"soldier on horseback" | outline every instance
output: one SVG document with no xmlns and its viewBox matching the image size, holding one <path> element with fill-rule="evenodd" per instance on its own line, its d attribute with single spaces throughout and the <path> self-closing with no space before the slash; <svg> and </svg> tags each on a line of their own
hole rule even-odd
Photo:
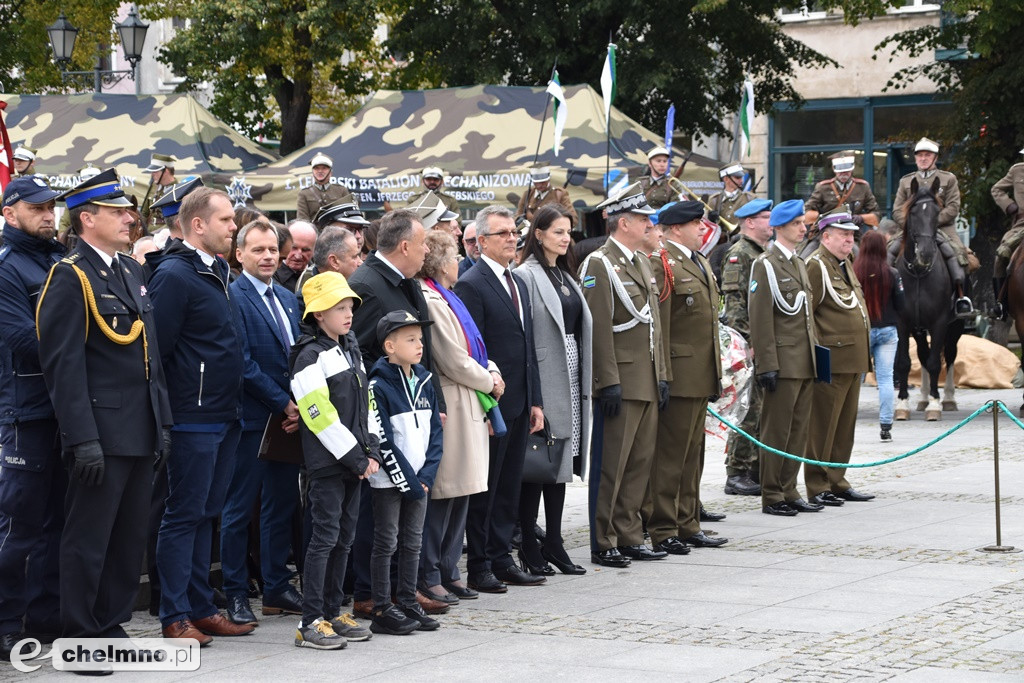
<svg viewBox="0 0 1024 683">
<path fill-rule="evenodd" d="M 1012 166 L 1004 177 L 991 188 L 991 193 L 996 203 L 1013 222 L 1011 228 L 1005 232 L 997 249 L 993 274 L 993 287 L 995 295 L 996 307 L 993 314 L 997 319 L 1005 319 L 1008 311 L 1005 283 L 1008 275 L 1007 269 L 1013 253 L 1024 237 L 1024 213 L 1019 209 L 1024 203 L 1024 163 L 1019 163 Z M 1024 155 L 1024 148 L 1019 152 Z"/>
<path fill-rule="evenodd" d="M 935 177 L 940 181 L 936 197 L 941 206 L 937 235 L 940 251 L 947 264 L 951 280 L 954 284 L 954 291 L 960 295 L 955 301 L 954 310 L 958 317 L 968 317 L 973 314 L 973 306 L 970 298 L 964 294 L 965 274 L 977 269 L 977 260 L 974 256 L 970 269 L 968 266 L 973 255 L 961 242 L 956 232 L 955 225 L 960 206 L 960 194 L 956 176 L 948 171 L 940 170 L 935 167 L 939 149 L 938 143 L 926 138 L 921 138 L 914 147 L 917 171 L 901 178 L 893 206 L 893 218 L 900 227 L 889 243 L 889 261 L 893 265 L 901 249 L 906 225 L 906 206 L 913 197 L 910 187 L 916 177 L 921 185 L 930 184 Z"/>
</svg>

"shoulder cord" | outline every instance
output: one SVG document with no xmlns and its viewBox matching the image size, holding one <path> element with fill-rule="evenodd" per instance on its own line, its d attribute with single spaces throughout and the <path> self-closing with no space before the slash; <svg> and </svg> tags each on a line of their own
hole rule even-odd
<svg viewBox="0 0 1024 683">
<path fill-rule="evenodd" d="M 654 356 L 654 331 L 653 318 L 649 299 L 642 308 L 638 311 L 615 272 L 613 267 L 606 255 L 594 252 L 585 259 L 582 275 L 586 273 L 591 259 L 595 257 L 599 258 L 604 264 L 612 291 L 615 296 L 612 297 L 612 316 L 614 312 L 615 299 L 618 298 L 620 302 L 633 319 L 627 322 L 612 326 L 613 333 L 625 332 L 643 322 L 649 329 L 649 347 L 653 360 Z"/>
<path fill-rule="evenodd" d="M 826 272 L 826 267 L 819 254 L 811 257 L 818 261 L 821 266 L 821 273 L 823 289 L 840 308 L 847 310 L 852 310 L 857 307 L 866 325 L 870 326 L 865 310 L 857 296 L 855 290 L 851 283 L 851 290 L 849 294 L 844 296 L 839 294 L 834 288 Z"/>
<path fill-rule="evenodd" d="M 101 332 L 110 340 L 120 345 L 128 345 L 133 343 L 142 335 L 145 360 L 147 381 L 149 378 L 149 364 L 148 341 L 144 323 L 140 317 L 135 320 L 127 334 L 119 334 L 110 327 L 99 312 L 97 307 L 94 293 L 86 275 L 78 266 L 72 263 L 71 267 L 81 282 L 84 303 L 87 311 L 91 311 L 93 317 Z M 55 268 L 50 271 L 39 298 L 39 304 L 41 305 L 52 278 Z M 89 314 L 85 315 L 85 338 L 87 341 L 89 334 Z M 39 306 L 37 306 L 36 318 L 37 338 L 39 333 Z"/>
<path fill-rule="evenodd" d="M 781 312 L 788 316 L 794 315 L 799 311 L 802 306 L 805 310 L 805 315 L 809 315 L 809 311 L 806 294 L 806 291 L 802 290 L 796 295 L 794 302 L 790 304 L 783 298 L 779 289 L 774 267 L 766 256 L 763 260 L 770 290 L 775 304 Z"/>
<path fill-rule="evenodd" d="M 668 299 L 674 289 L 674 275 L 668 261 L 667 249 L 663 248 L 659 250 L 659 254 L 665 275 L 665 281 L 658 298 L 659 303 L 663 302 Z"/>
</svg>

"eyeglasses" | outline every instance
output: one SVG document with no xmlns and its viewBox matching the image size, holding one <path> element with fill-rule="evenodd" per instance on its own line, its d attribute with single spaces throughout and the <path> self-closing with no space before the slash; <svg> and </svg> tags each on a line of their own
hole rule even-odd
<svg viewBox="0 0 1024 683">
<path fill-rule="evenodd" d="M 489 237 L 491 236 L 498 237 L 501 239 L 507 239 L 511 237 L 516 238 L 518 235 L 517 231 L 513 230 L 503 230 L 505 231 L 500 231 L 488 233 L 480 235 L 480 237 Z"/>
<path fill-rule="evenodd" d="M 476 244 L 477 242 L 477 238 L 464 238 L 464 242 L 468 244 Z"/>
</svg>

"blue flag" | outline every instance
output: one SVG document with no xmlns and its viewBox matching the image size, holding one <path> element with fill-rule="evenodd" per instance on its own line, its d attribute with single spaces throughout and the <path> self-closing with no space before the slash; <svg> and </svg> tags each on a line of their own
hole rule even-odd
<svg viewBox="0 0 1024 683">
<path fill-rule="evenodd" d="M 666 171 L 667 174 L 671 167 L 671 158 L 672 142 L 674 126 L 675 108 L 673 103 L 669 108 L 667 114 L 665 128 L 665 149 L 669 151 L 669 165 Z"/>
</svg>

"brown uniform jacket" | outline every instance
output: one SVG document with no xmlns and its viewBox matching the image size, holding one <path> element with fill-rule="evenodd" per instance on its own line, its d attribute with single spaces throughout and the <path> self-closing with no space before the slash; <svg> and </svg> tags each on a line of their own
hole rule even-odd
<svg viewBox="0 0 1024 683">
<path fill-rule="evenodd" d="M 869 184 L 865 180 L 858 178 L 852 178 L 850 186 L 844 190 L 840 189 L 834 177 L 818 182 L 805 204 L 805 211 L 817 211 L 819 215 L 825 214 L 844 204 L 849 206 L 851 213 L 856 215 L 873 214 L 876 223 L 881 214 L 875 197 Z"/>
<path fill-rule="evenodd" d="M 649 174 L 645 174 L 638 180 L 650 206 L 657 209 L 670 202 L 679 200 L 684 191 L 680 182 L 676 179 L 668 175 L 663 176 L 654 181 Z"/>
<path fill-rule="evenodd" d="M 733 226 L 737 226 L 737 220 L 734 212 L 747 203 L 757 198 L 751 193 L 740 190 L 731 198 L 727 196 L 725 192 L 716 193 L 709 198 L 708 203 L 712 210 L 717 211 L 722 219 L 723 218 Z"/>
<path fill-rule="evenodd" d="M 571 227 L 575 227 L 577 222 L 577 214 L 573 208 L 567 191 L 562 188 L 549 188 L 543 198 L 539 198 L 535 188 L 531 187 L 528 192 L 519 200 L 516 214 L 525 215 L 528 220 L 532 221 L 535 213 L 541 206 L 553 203 L 557 204 L 570 213 Z"/>
<path fill-rule="evenodd" d="M 299 191 L 297 201 L 297 218 L 306 221 L 313 221 L 319 209 L 326 205 L 343 200 L 358 204 L 356 199 L 345 186 L 336 184 L 329 184 L 323 187 L 314 184 Z"/>
<path fill-rule="evenodd" d="M 667 380 L 663 349 L 657 286 L 647 258 L 640 254 L 635 258 L 639 265 L 627 259 L 619 245 L 610 238 L 588 256 L 580 270 L 583 293 L 593 319 L 593 374 L 595 392 L 612 385 L 621 385 L 623 400 L 658 401 L 658 380 Z M 646 305 L 650 306 L 653 330 L 653 351 L 651 347 L 651 329 L 647 323 L 639 322 L 629 329 L 614 333 L 613 326 L 630 323 L 635 320 L 616 292 L 610 277 L 617 279 L 634 307 L 639 311 Z M 603 255 L 611 265 L 611 274 L 602 259 Z"/>
<path fill-rule="evenodd" d="M 651 255 L 650 262 L 664 300 L 660 302 L 660 316 L 662 323 L 662 342 L 668 362 L 667 369 L 668 378 L 671 383 L 670 395 L 678 397 L 703 398 L 720 393 L 721 367 L 718 336 L 718 307 L 720 295 L 708 259 L 696 252 L 704 272 L 673 242 L 666 241 L 664 259 L 660 252 Z M 669 280 L 670 290 L 666 292 L 666 280 Z"/>
<path fill-rule="evenodd" d="M 829 348 L 831 370 L 834 374 L 867 372 L 870 366 L 869 349 L 870 322 L 861 286 L 853 270 L 853 258 L 846 259 L 846 276 L 842 271 L 839 260 L 824 247 L 820 247 L 807 259 L 806 268 L 813 294 L 811 301 L 818 343 Z M 822 273 L 842 302 L 853 294 L 857 305 L 849 310 L 836 303 L 823 281 Z"/>
<path fill-rule="evenodd" d="M 940 181 L 938 196 L 943 205 L 939 214 L 938 229 L 955 230 L 955 222 L 959 214 L 960 206 L 960 194 L 956 176 L 946 171 L 937 170 L 926 178 L 921 177 L 917 172 L 907 174 L 900 180 L 893 207 L 893 219 L 898 225 L 903 226 L 905 219 L 905 207 L 908 201 L 912 198 L 910 190 L 911 181 L 917 176 L 919 184 L 930 186 L 937 176 Z"/>
<path fill-rule="evenodd" d="M 1007 209 L 1012 203 L 1016 203 L 1019 209 L 1024 209 L 1024 163 L 1019 163 L 1012 166 L 1004 177 L 991 188 L 991 194 L 995 201 L 1005 213 Z M 1014 221 L 1011 228 L 1024 227 L 1024 211 L 1019 211 L 1010 218 Z"/>
<path fill-rule="evenodd" d="M 790 259 L 785 258 L 777 245 L 773 244 L 754 261 L 751 273 L 748 304 L 751 344 L 754 349 L 755 373 L 778 372 L 781 379 L 813 379 L 815 375 L 814 346 L 816 342 L 813 315 L 810 308 L 810 298 L 813 294 L 803 261 L 797 255 Z M 806 293 L 807 303 L 791 316 L 779 309 L 772 294 L 767 275 L 768 265 L 774 269 L 780 295 L 789 306 L 794 304 L 800 291 Z"/>
<path fill-rule="evenodd" d="M 453 196 L 438 189 L 433 192 L 442 200 L 448 210 L 456 213 L 460 212 L 458 201 Z M 413 194 L 408 198 L 406 206 L 411 206 L 421 199 L 430 191 L 424 188 L 419 192 Z"/>
<path fill-rule="evenodd" d="M 764 248 L 748 237 L 742 236 L 730 247 L 724 257 L 722 267 L 722 291 L 724 299 L 724 323 L 740 333 L 749 343 L 750 333 L 748 317 L 748 287 L 752 264 L 759 255 L 764 252 Z"/>
</svg>

